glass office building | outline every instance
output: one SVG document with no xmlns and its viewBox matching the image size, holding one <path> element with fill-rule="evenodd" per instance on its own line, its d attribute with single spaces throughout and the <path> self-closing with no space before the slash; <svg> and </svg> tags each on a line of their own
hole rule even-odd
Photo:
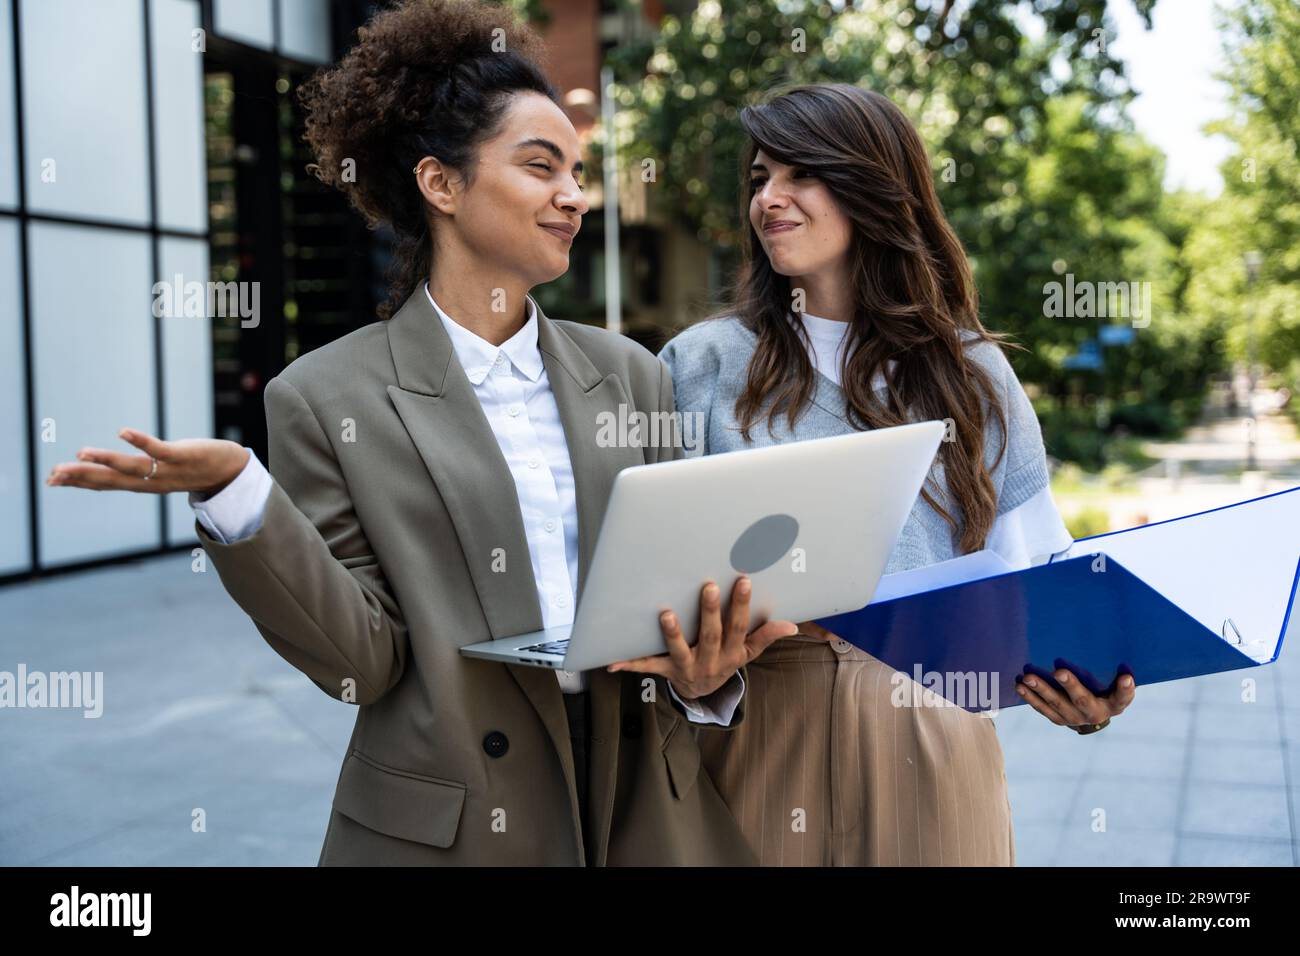
<svg viewBox="0 0 1300 956">
<path fill-rule="evenodd" d="M 0 0 L 0 583 L 198 544 L 185 495 L 150 496 L 46 487 L 44 477 L 85 445 L 131 451 L 116 435 L 125 426 L 170 438 L 216 436 L 249 445 L 265 461 L 264 385 L 298 356 L 372 320 L 384 294 L 391 235 L 368 230 L 343 196 L 312 178 L 295 91 L 313 70 L 340 57 L 382 0 Z M 620 268 L 624 333 L 654 348 L 686 316 L 689 296 L 711 286 L 713 251 L 676 227 L 670 211 L 647 208 L 645 186 L 630 166 L 622 177 Z M 546 19 L 539 27 L 550 51 L 551 76 L 585 147 L 600 111 L 599 72 L 605 50 L 654 31 L 664 5 L 648 1 L 639 12 L 619 7 L 615 0 L 545 0 Z M 605 319 L 603 190 L 597 174 L 587 186 L 592 207 L 571 252 L 569 272 L 533 293 L 551 317 L 601 324 Z M 253 302 L 214 295 L 193 308 L 192 284 L 257 293 Z"/>
<path fill-rule="evenodd" d="M 310 178 L 293 87 L 320 63 L 331 62 L 373 5 L 323 0 L 0 0 L 0 545 L 0 581 L 194 543 L 193 518 L 184 495 L 149 496 L 46 487 L 43 477 L 86 445 L 130 450 L 116 435 L 126 425 L 167 437 L 231 437 L 265 454 L 264 382 L 301 353 L 371 319 L 385 243 L 368 232 L 341 195 Z M 183 290 L 238 281 L 244 312 L 184 308 Z"/>
</svg>

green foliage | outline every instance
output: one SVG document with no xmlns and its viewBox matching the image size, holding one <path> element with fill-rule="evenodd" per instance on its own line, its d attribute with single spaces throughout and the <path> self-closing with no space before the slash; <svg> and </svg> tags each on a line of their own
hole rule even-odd
<svg viewBox="0 0 1300 956">
<path fill-rule="evenodd" d="M 1053 404 L 1040 410 L 1038 414 L 1045 444 L 1049 454 L 1058 459 L 1075 463 L 1090 470 L 1097 470 L 1106 463 L 1106 435 L 1098 426 L 1095 412 L 1089 408 Z"/>
<path fill-rule="evenodd" d="M 1022 34 L 1013 5 L 997 0 L 976 0 L 960 5 L 893 0 L 861 0 L 836 6 L 815 0 L 748 2 L 704 0 L 687 17 L 665 16 L 657 37 L 611 51 L 621 117 L 616 135 L 622 156 L 656 161 L 659 200 L 683 217 L 705 243 L 733 246 L 744 223 L 738 217 L 739 157 L 743 139 L 737 111 L 774 86 L 789 82 L 845 82 L 869 85 L 907 109 L 941 160 L 950 161 L 960 174 L 944 201 L 956 209 L 982 207 L 1019 173 L 1024 158 L 1001 159 L 1004 148 L 1039 123 L 1053 97 L 1077 93 L 1100 105 L 1126 93 L 1122 67 L 1093 33 L 1104 28 L 1105 0 L 1036 0 L 1031 4 L 1044 27 L 1043 38 L 1032 42 Z M 1063 79 L 1054 75 L 1052 60 L 1070 63 Z M 1137 7 L 1147 18 L 1155 0 L 1137 0 Z"/>
<path fill-rule="evenodd" d="M 1211 378 L 1245 355 L 1245 316 L 1255 309 L 1258 359 L 1300 390 L 1300 97 L 1300 8 L 1291 0 L 1241 0 L 1225 20 L 1235 114 L 1217 126 L 1239 145 L 1224 169 L 1228 187 L 1220 198 L 1163 190 L 1164 157 L 1134 131 L 1125 109 L 1132 96 L 1122 63 L 1110 57 L 1106 0 L 1035 0 L 1017 5 L 1000 0 L 865 0 L 834 5 L 816 0 L 706 0 L 665 18 L 657 35 L 611 52 L 620 117 L 614 135 L 623 161 L 655 169 L 650 199 L 719 253 L 722 269 L 732 268 L 737 240 L 749 226 L 741 202 L 739 109 L 787 82 L 851 82 L 889 95 L 912 118 L 928 144 L 944 209 L 972 258 L 986 326 L 1013 334 L 1029 350 L 1011 355 L 1017 372 L 1035 396 L 1050 455 L 1098 467 L 1127 455 L 1115 433 L 1171 437 L 1196 418 Z M 1068 275 L 1080 283 L 1150 283 L 1150 317 L 1052 317 L 1045 308 L 1045 285 Z M 1067 360 L 1107 325 L 1131 325 L 1131 343 L 1102 347 L 1103 365 L 1098 371 L 1068 368 Z M 1254 295 L 1247 298 L 1241 254 L 1254 247 L 1266 260 Z M 1154 0 L 1131 0 L 1148 25 Z"/>
<path fill-rule="evenodd" d="M 1229 67 L 1227 73 L 1232 114 L 1209 128 L 1232 139 L 1235 151 L 1222 165 L 1225 192 L 1202 212 L 1187 241 L 1192 272 L 1187 295 L 1191 310 L 1207 322 L 1216 322 L 1226 330 L 1226 353 L 1238 362 L 1248 359 L 1249 328 L 1253 317 L 1258 362 L 1290 385 L 1293 394 L 1300 392 L 1300 215 L 1300 69 L 1300 8 L 1291 0 L 1253 0 L 1230 9 L 1223 17 Z M 1257 285 L 1250 290 L 1243 258 L 1247 251 L 1258 251 L 1262 258 Z"/>
<path fill-rule="evenodd" d="M 1067 522 L 1068 531 L 1075 540 L 1095 535 L 1107 533 L 1112 530 L 1108 514 L 1104 509 L 1096 507 L 1089 507 L 1076 512 Z"/>
<path fill-rule="evenodd" d="M 551 17 L 545 6 L 543 0 L 489 0 L 493 2 L 511 8 L 519 18 L 528 22 L 537 27 L 544 27 L 550 23 Z"/>
</svg>

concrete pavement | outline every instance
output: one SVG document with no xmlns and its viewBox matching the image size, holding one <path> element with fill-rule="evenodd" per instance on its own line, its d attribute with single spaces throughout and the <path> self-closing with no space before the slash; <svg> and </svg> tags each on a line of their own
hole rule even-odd
<svg viewBox="0 0 1300 956">
<path fill-rule="evenodd" d="M 91 719 L 72 709 L 0 709 L 0 865 L 315 865 L 355 709 L 330 699 L 275 654 L 224 591 L 214 570 L 193 572 L 189 553 L 180 553 L 0 589 L 0 671 L 103 671 L 103 716 Z M 1298 860 L 1295 786 L 1300 774 L 1300 659 L 1294 647 L 1275 666 L 1141 689 L 1134 707 L 1101 733 L 1080 738 L 1021 706 L 995 718 L 1006 757 L 1020 865 L 1292 865 Z M 1257 679 L 1257 702 L 1242 703 L 1241 678 Z M 198 810 L 207 829 L 195 832 Z"/>
</svg>

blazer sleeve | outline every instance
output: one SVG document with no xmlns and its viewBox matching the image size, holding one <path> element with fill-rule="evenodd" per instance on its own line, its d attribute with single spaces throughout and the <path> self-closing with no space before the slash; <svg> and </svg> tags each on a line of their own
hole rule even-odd
<svg viewBox="0 0 1300 956">
<path fill-rule="evenodd" d="M 345 480 L 324 430 L 300 392 L 281 376 L 268 381 L 264 395 L 268 429 L 268 464 L 273 480 L 260 528 L 251 536 L 226 544 L 216 541 L 196 519 L 195 530 L 228 592 L 249 616 L 272 648 L 333 698 L 360 704 L 374 703 L 396 684 L 405 667 L 409 641 L 402 615 L 357 517 Z"/>
<path fill-rule="evenodd" d="M 692 726 L 704 727 L 710 730 L 732 730 L 741 724 L 745 714 L 748 682 L 747 667 L 743 665 L 730 679 L 710 695 L 701 699 L 715 713 L 719 710 L 714 705 L 715 699 L 719 701 L 733 693 L 737 685 L 737 674 L 740 680 L 739 688 L 741 693 L 729 724 L 700 724 L 692 721 Z M 668 364 L 660 360 L 659 411 L 675 412 L 674 381 Z M 661 443 L 660 447 L 652 450 L 654 461 L 669 461 L 686 457 L 686 451 L 681 443 Z M 673 707 L 689 719 L 689 714 L 674 700 L 666 679 L 656 677 L 661 686 L 659 690 L 671 702 Z M 725 584 L 718 582 L 725 595 Z M 678 435 L 684 434 L 679 428 Z"/>
</svg>

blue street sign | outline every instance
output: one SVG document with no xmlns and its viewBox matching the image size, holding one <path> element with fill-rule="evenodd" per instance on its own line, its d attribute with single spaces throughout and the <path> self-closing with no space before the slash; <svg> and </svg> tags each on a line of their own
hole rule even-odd
<svg viewBox="0 0 1300 956">
<path fill-rule="evenodd" d="M 1131 325 L 1102 326 L 1099 331 L 1101 344 L 1105 346 L 1126 345 L 1131 344 L 1135 337 L 1135 332 Z"/>
</svg>

